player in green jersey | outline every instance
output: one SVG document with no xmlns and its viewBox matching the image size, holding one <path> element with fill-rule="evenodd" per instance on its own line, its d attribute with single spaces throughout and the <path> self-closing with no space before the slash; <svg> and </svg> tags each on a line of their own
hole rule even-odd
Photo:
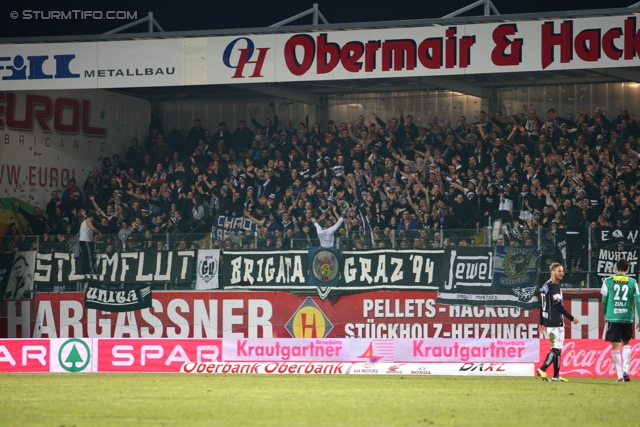
<svg viewBox="0 0 640 427">
<path fill-rule="evenodd" d="M 640 310 L 640 294 L 637 281 L 627 275 L 630 266 L 626 259 L 620 258 L 616 264 L 616 275 L 606 278 L 601 289 L 604 316 L 607 323 L 606 328 L 605 339 L 612 344 L 614 362 L 618 377 L 617 382 L 630 382 L 628 373 L 629 369 L 631 350 L 629 344 L 633 331 L 633 324 L 635 320 L 634 299 L 636 308 Z M 640 321 L 636 326 L 640 332 Z"/>
</svg>

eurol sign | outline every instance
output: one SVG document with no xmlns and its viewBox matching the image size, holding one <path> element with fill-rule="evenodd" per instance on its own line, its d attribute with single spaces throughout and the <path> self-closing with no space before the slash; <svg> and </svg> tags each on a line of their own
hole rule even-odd
<svg viewBox="0 0 640 427">
<path fill-rule="evenodd" d="M 554 20 L 517 21 L 462 25 L 449 25 L 402 28 L 197 38 L 49 44 L 7 44 L 0 46 L 0 90 L 131 87 L 301 81 L 395 77 L 409 77 L 638 66 L 640 62 L 640 36 L 636 15 L 628 15 Z"/>
</svg>

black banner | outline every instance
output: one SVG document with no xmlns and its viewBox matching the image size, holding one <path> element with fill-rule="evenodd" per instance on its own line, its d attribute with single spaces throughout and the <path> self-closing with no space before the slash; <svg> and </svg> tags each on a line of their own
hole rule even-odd
<svg viewBox="0 0 640 427">
<path fill-rule="evenodd" d="M 111 255 L 101 254 L 96 256 L 98 274 L 89 278 L 108 284 L 168 282 L 175 283 L 190 283 L 196 278 L 196 251 L 190 251 L 176 251 L 115 253 Z M 41 254 L 37 253 L 34 277 L 35 283 L 64 283 L 84 280 L 86 276 L 77 274 L 75 261 L 73 254 L 63 253 Z"/>
<path fill-rule="evenodd" d="M 142 286 L 137 286 L 133 288 L 112 290 L 104 287 L 98 282 L 94 281 L 90 281 L 85 292 L 85 307 L 88 309 L 102 310 L 108 312 L 126 312 L 144 309 L 152 307 L 152 293 L 150 285 Z"/>
<path fill-rule="evenodd" d="M 356 286 L 360 288 L 387 286 L 394 288 L 400 287 L 405 288 L 438 287 L 444 271 L 442 269 L 444 250 L 374 250 L 364 252 L 344 251 L 342 255 L 342 274 L 340 280 L 340 287 L 349 287 Z"/>
<path fill-rule="evenodd" d="M 332 290 L 400 289 L 433 288 L 438 286 L 438 279 L 442 277 L 442 264 L 443 250 L 391 250 L 355 251 L 342 252 L 338 285 Z M 270 288 L 285 289 L 314 289 L 309 279 L 309 251 L 266 252 L 258 251 L 225 251 L 223 265 L 220 274 L 222 287 L 244 287 L 260 289 Z"/>
<path fill-rule="evenodd" d="M 308 253 L 305 249 L 301 251 L 272 252 L 256 251 L 225 251 L 223 257 L 223 263 L 220 273 L 222 287 L 246 286 L 285 288 L 292 286 L 307 286 L 308 262 Z"/>
<path fill-rule="evenodd" d="M 11 273 L 14 260 L 15 254 L 14 252 L 0 254 L 0 303 L 4 300 L 5 294 Z"/>
<path fill-rule="evenodd" d="M 623 251 L 600 249 L 598 252 L 598 260 L 596 269 L 598 276 L 605 277 L 616 274 L 615 265 L 619 258 L 625 258 L 629 263 L 629 268 L 628 275 L 632 277 L 637 277 L 638 273 L 638 249 L 634 249 Z"/>
<path fill-rule="evenodd" d="M 606 228 L 600 228 L 596 230 L 595 234 L 599 247 L 604 247 L 611 244 L 616 244 L 621 242 L 627 244 L 638 244 L 638 237 L 639 229 Z"/>
</svg>

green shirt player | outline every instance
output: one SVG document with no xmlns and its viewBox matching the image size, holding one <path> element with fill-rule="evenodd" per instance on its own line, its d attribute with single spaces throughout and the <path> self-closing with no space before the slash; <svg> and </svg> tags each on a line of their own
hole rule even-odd
<svg viewBox="0 0 640 427">
<path fill-rule="evenodd" d="M 614 362 L 618 377 L 617 382 L 630 382 L 628 373 L 629 369 L 631 350 L 629 344 L 632 335 L 635 316 L 633 300 L 637 309 L 640 309 L 640 294 L 637 281 L 627 276 L 629 265 L 627 259 L 621 258 L 616 263 L 616 275 L 606 278 L 601 289 L 603 310 L 606 323 L 605 339 L 612 344 Z M 640 331 L 640 321 L 636 328 Z"/>
</svg>

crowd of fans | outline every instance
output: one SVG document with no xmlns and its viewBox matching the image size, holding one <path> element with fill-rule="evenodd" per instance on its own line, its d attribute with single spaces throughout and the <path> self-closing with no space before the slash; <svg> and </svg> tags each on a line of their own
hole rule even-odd
<svg viewBox="0 0 640 427">
<path fill-rule="evenodd" d="M 411 115 L 398 111 L 396 117 L 381 119 L 376 113 L 340 123 L 331 120 L 325 125 L 280 121 L 274 106 L 272 116 L 258 121 L 249 113 L 249 125 L 242 119 L 232 133 L 223 122 L 214 129 L 205 129 L 198 118 L 184 139 L 175 130 L 166 139 L 160 126 L 154 126 L 143 144 L 134 138 L 122 159 L 117 155 L 104 159 L 81 184 L 72 180 L 61 194 L 54 190 L 45 210 L 36 208 L 32 215 L 17 207 L 31 227 L 30 233 L 47 236 L 41 250 L 52 250 L 78 231 L 77 210 L 82 205 L 100 217 L 98 227 L 105 237 L 99 251 L 166 250 L 168 241 L 186 248 L 198 246 L 197 235 L 211 232 L 212 218 L 222 215 L 228 231 L 212 242 L 212 247 L 284 249 L 319 246 L 314 221 L 322 220 L 329 227 L 342 215 L 346 218 L 337 233 L 342 249 L 368 249 L 393 245 L 400 248 L 436 248 L 444 245 L 477 245 L 483 243 L 469 238 L 444 240 L 442 230 L 466 229 L 472 232 L 499 220 L 508 227 L 505 245 L 531 245 L 535 228 L 547 228 L 545 236 L 551 240 L 558 229 L 566 229 L 569 252 L 578 245 L 585 227 L 618 227 L 631 229 L 639 227 L 640 171 L 638 167 L 640 126 L 624 106 L 611 120 L 597 108 L 590 117 L 586 111 L 560 116 L 553 108 L 541 113 L 523 106 L 523 112 L 506 117 L 500 110 L 490 115 L 482 110 L 473 124 L 461 115 L 455 123 L 432 116 L 427 124 L 418 128 Z M 232 218 L 248 217 L 256 230 L 231 230 Z M 10 228 L 3 240 L 5 248 L 15 241 L 16 227 Z"/>
</svg>

